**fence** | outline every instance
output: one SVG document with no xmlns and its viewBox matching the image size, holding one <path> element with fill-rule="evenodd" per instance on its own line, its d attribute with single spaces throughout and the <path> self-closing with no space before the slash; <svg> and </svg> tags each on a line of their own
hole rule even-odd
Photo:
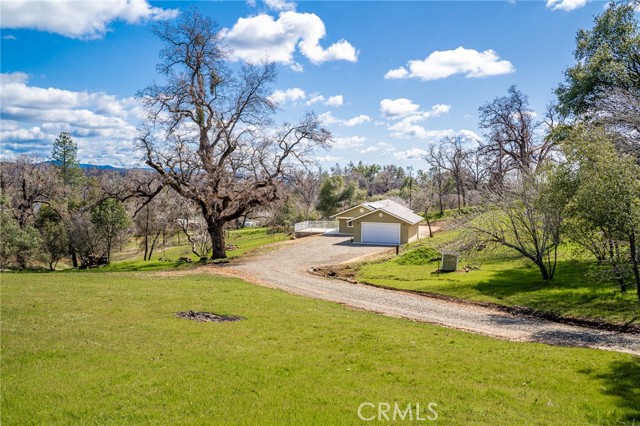
<svg viewBox="0 0 640 426">
<path fill-rule="evenodd" d="M 325 232 L 331 230 L 337 229 L 338 225 L 337 221 L 305 221 L 303 222 L 299 222 L 294 225 L 295 232 Z"/>
</svg>

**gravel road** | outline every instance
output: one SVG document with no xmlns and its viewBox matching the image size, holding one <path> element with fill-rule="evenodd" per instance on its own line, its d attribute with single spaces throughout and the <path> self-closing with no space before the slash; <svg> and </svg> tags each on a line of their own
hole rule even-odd
<svg viewBox="0 0 640 426">
<path fill-rule="evenodd" d="M 308 272 L 311 267 L 336 264 L 377 254 L 390 249 L 387 247 L 352 245 L 349 238 L 334 236 L 312 236 L 293 241 L 274 250 L 247 259 L 230 267 L 229 273 L 236 273 L 249 281 L 304 296 L 336 302 L 351 307 L 394 317 L 400 317 L 514 341 L 543 343 L 555 345 L 595 348 L 640 355 L 640 335 L 620 333 L 566 325 L 534 318 L 524 318 L 482 307 L 453 302 L 363 285 L 352 284 L 339 280 L 329 279 L 314 275 Z"/>
</svg>

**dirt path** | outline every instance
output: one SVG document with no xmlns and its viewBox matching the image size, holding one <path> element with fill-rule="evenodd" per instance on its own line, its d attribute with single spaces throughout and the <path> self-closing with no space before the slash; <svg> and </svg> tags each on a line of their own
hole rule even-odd
<svg viewBox="0 0 640 426">
<path fill-rule="evenodd" d="M 339 237 L 314 236 L 304 238 L 234 265 L 216 269 L 221 273 L 237 276 L 254 283 L 280 289 L 295 294 L 336 302 L 351 307 L 390 316 L 399 317 L 430 323 L 513 341 L 537 342 L 555 345 L 596 348 L 640 355 L 640 335 L 620 333 L 566 325 L 533 318 L 521 317 L 487 308 L 420 296 L 320 277 L 308 272 L 311 267 L 347 262 L 352 259 L 361 259 L 382 254 L 390 248 L 350 244 L 349 238 Z"/>
</svg>

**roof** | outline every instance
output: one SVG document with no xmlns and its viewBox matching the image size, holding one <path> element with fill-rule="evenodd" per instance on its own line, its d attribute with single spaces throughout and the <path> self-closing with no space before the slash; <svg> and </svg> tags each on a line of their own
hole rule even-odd
<svg viewBox="0 0 640 426">
<path fill-rule="evenodd" d="M 366 216 L 375 212 L 382 211 L 407 223 L 414 225 L 424 220 L 423 217 L 416 214 L 410 209 L 392 201 L 386 199 L 384 200 L 368 203 L 363 203 L 363 205 L 373 210 L 362 215 L 354 218 L 351 220 L 355 220 Z"/>
<path fill-rule="evenodd" d="M 363 207 L 366 208 L 371 211 L 375 210 L 376 209 L 368 206 L 370 205 L 367 205 L 371 203 L 364 203 L 359 205 L 351 207 L 350 208 L 330 216 L 332 218 L 340 218 L 339 216 L 343 214 L 359 207 Z"/>
</svg>

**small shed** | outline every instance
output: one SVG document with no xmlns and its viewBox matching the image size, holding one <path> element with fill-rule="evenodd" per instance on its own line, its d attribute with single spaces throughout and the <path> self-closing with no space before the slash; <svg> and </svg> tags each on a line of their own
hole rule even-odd
<svg viewBox="0 0 640 426">
<path fill-rule="evenodd" d="M 440 271 L 445 272 L 455 272 L 457 269 L 459 253 L 452 251 L 445 251 L 441 252 L 441 256 L 442 255 Z"/>
</svg>

